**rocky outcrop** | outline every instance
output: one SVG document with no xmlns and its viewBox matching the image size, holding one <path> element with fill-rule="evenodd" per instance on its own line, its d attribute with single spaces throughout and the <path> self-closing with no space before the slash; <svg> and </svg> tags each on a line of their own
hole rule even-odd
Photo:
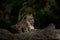
<svg viewBox="0 0 60 40">
<path fill-rule="evenodd" d="M 39 29 L 34 30 L 29 32 L 25 32 L 17 33 L 14 34 L 5 29 L 1 29 L 0 27 L 0 40 L 51 40 L 55 39 L 56 40 L 60 39 L 60 38 L 59 34 L 60 36 L 59 32 L 60 34 L 59 30 L 55 29 L 55 26 L 53 24 L 49 24 L 48 27 L 45 28 L 41 30 Z"/>
<path fill-rule="evenodd" d="M 1 29 L 0 27 L 0 40 L 17 40 L 12 33 L 11 34 L 8 30 L 4 29 Z"/>
</svg>

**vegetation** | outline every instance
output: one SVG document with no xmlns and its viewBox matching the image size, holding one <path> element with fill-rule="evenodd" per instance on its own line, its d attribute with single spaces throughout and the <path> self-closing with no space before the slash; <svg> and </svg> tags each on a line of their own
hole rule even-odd
<svg viewBox="0 0 60 40">
<path fill-rule="evenodd" d="M 59 12 L 60 8 L 60 4 L 59 6 L 60 0 L 4 0 L 0 1 L 0 27 L 8 28 L 8 27 L 17 23 L 18 21 L 19 15 L 21 12 L 20 18 L 23 14 L 23 17 L 26 13 L 27 6 L 29 9 L 29 7 L 33 10 L 30 10 L 33 15 L 35 19 L 35 25 L 33 25 L 37 28 L 42 28 L 46 27 L 49 23 L 53 22 L 56 26 L 56 28 L 59 28 L 60 24 L 60 18 L 59 20 L 60 16 L 60 13 L 59 15 L 60 11 Z M 29 11 L 28 10 L 28 12 L 29 12 Z"/>
<path fill-rule="evenodd" d="M 46 40 L 44 39 L 48 40 L 49 39 L 50 40 L 51 38 L 51 40 L 56 38 L 59 39 L 60 39 L 60 30 L 56 30 L 55 27 L 56 25 L 56 28 L 60 28 L 60 0 L 1 0 L 0 2 L 0 36 L 0 40 L 39 40 L 37 39 L 41 40 L 40 39 Z M 15 28 L 13 27 L 17 25 L 14 24 L 17 24 L 22 18 L 23 17 L 28 13 L 32 13 L 34 17 L 35 20 L 34 27 L 39 29 L 35 30 L 34 30 L 30 32 L 24 32 L 13 34 L 16 32 L 17 32 L 19 31 Z M 48 25 L 51 23 L 55 24 L 53 25 Z M 5 28 L 3 29 L 1 29 L 1 28 Z M 9 30 L 6 30 L 7 29 Z M 41 29 L 43 30 L 40 30 Z"/>
</svg>

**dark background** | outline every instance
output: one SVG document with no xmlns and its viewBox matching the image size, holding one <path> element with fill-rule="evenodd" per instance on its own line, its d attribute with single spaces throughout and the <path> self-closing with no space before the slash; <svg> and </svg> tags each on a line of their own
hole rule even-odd
<svg viewBox="0 0 60 40">
<path fill-rule="evenodd" d="M 19 13 L 21 10 L 22 9 L 23 9 L 22 11 L 24 12 L 22 14 L 23 16 L 25 12 L 23 11 L 24 10 L 26 9 L 24 9 L 23 8 L 25 7 L 25 6 L 33 8 L 32 9 L 32 13 L 34 17 L 35 21 L 34 26 L 36 27 L 34 28 L 42 29 L 46 27 L 47 25 L 48 27 L 48 24 L 52 23 L 50 22 L 54 23 L 57 29 L 60 29 L 60 0 L 0 0 L 0 28 L 4 28 L 9 29 L 10 27 L 11 26 L 17 23 L 18 23 L 18 19 Z M 24 5 L 24 3 L 25 3 L 25 4 Z"/>
</svg>

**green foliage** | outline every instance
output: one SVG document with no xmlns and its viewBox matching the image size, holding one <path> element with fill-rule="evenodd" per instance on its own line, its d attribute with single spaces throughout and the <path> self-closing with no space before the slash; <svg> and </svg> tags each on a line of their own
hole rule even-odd
<svg viewBox="0 0 60 40">
<path fill-rule="evenodd" d="M 27 8 L 25 8 L 25 5 L 26 7 L 31 7 L 33 9 L 31 10 L 32 12 L 31 13 L 33 13 L 35 19 L 35 23 L 36 25 L 35 26 L 38 26 L 39 25 L 39 26 L 42 26 L 43 25 L 43 26 L 49 23 L 49 22 L 55 22 L 58 23 L 59 21 L 58 19 L 60 18 L 60 17 L 58 16 L 59 14 L 57 14 L 57 10 L 59 11 L 58 9 L 60 8 L 57 6 L 58 2 L 56 2 L 56 0 L 6 0 L 4 1 L 4 0 L 0 1 L 1 5 L 0 5 L 1 9 L 0 9 L 0 19 L 4 20 L 6 24 L 7 23 L 7 26 L 9 24 L 9 25 L 12 25 L 18 22 L 17 21 L 18 21 L 18 17 L 19 15 L 18 14 L 19 14 L 19 12 L 21 12 L 22 16 L 26 15 L 26 12 L 25 9 L 27 9 Z M 58 20 L 58 22 L 56 20 Z M 22 9 L 22 12 L 21 9 Z M 26 3 L 24 4 L 24 3 Z M 23 9 L 24 8 L 24 9 Z M 20 10 L 20 11 L 19 10 Z M 56 11 L 55 10 L 56 10 Z M 57 14 L 57 15 L 56 15 Z"/>
</svg>

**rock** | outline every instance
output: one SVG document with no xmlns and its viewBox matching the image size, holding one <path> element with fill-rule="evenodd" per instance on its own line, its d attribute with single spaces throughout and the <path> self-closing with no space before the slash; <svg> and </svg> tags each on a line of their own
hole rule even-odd
<svg viewBox="0 0 60 40">
<path fill-rule="evenodd" d="M 11 34 L 8 30 L 4 29 L 1 29 L 0 27 L 0 40 L 17 40 L 12 33 Z"/>
</svg>

